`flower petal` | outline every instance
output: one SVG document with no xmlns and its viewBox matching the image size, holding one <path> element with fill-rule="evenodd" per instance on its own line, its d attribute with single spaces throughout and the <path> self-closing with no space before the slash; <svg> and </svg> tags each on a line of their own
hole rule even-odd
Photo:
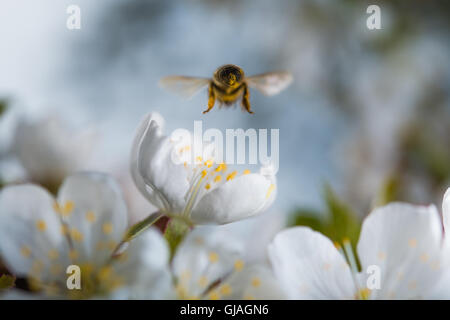
<svg viewBox="0 0 450 320">
<path fill-rule="evenodd" d="M 281 288 L 279 282 L 275 278 L 272 271 L 269 267 L 262 265 L 251 265 L 243 268 L 243 270 L 234 272 L 222 282 L 220 284 L 214 291 L 218 294 L 220 298 L 232 300 L 270 300 L 285 299 L 285 293 Z"/>
<path fill-rule="evenodd" d="M 138 152 L 136 158 L 133 158 L 137 168 L 138 173 L 133 173 L 140 176 L 137 180 L 138 185 L 142 191 L 142 182 L 146 188 L 152 188 L 146 194 L 150 201 L 161 209 L 172 212 L 181 212 L 185 203 L 184 197 L 190 187 L 187 178 L 187 173 L 183 165 L 174 162 L 172 158 L 175 144 L 170 138 L 162 134 L 162 130 L 158 122 L 147 116 L 143 121 L 140 127 L 140 131 L 141 137 L 136 136 L 136 141 L 140 141 L 135 148 Z M 137 169 L 133 168 L 132 172 Z"/>
<path fill-rule="evenodd" d="M 450 232 L 450 188 L 448 188 L 444 195 L 442 208 L 443 212 L 443 216 L 444 228 L 446 232 Z"/>
<path fill-rule="evenodd" d="M 45 189 L 35 185 L 27 184 L 23 185 L 6 187 L 0 193 L 0 254 L 9 268 L 17 275 L 27 277 L 31 276 L 37 280 L 46 282 L 50 279 L 54 279 L 63 273 L 63 265 L 67 265 L 67 261 L 62 253 L 68 252 L 68 244 L 61 231 L 61 221 L 53 207 L 54 199 Z M 59 264 L 61 270 L 57 272 L 56 268 Z"/>
<path fill-rule="evenodd" d="M 127 299 L 163 299 L 168 298 L 173 295 L 172 281 L 169 266 L 169 249 L 166 242 L 158 230 L 151 228 L 130 243 L 126 249 L 121 255 L 114 259 L 113 267 L 115 271 L 114 274 L 121 278 L 127 289 Z"/>
<path fill-rule="evenodd" d="M 134 140 L 132 145 L 130 167 L 131 171 L 131 175 L 138 189 L 145 198 L 160 209 L 164 208 L 164 204 L 165 205 L 155 191 L 147 187 L 142 176 L 141 175 L 138 167 L 139 153 L 142 139 L 145 132 L 147 131 L 151 121 L 155 121 L 162 128 L 164 123 L 164 119 L 157 113 L 148 113 L 143 119 L 137 129 Z"/>
<path fill-rule="evenodd" d="M 379 290 L 372 290 L 371 298 L 391 299 L 396 298 L 404 299 L 419 298 L 425 298 L 441 278 L 441 262 L 442 226 L 438 212 L 434 206 L 426 207 L 400 203 L 393 203 L 376 209 L 365 219 L 362 227 L 361 234 L 357 249 L 363 274 L 370 265 L 379 266 L 381 278 Z"/>
<path fill-rule="evenodd" d="M 276 185 L 275 181 L 260 174 L 248 174 L 240 176 L 225 183 L 210 192 L 206 193 L 199 201 L 192 211 L 191 216 L 194 223 L 202 224 L 219 223 L 221 224 L 228 223 L 253 216 L 265 209 L 272 203 L 275 197 L 276 189 Z"/>
<path fill-rule="evenodd" d="M 294 299 L 350 299 L 354 297 L 356 290 L 352 277 L 350 269 L 344 258 L 336 249 L 332 242 L 327 238 L 321 234 L 306 227 L 294 227 L 280 232 L 269 246 L 269 256 L 276 276 L 284 287 L 289 298 Z"/>
<path fill-rule="evenodd" d="M 71 176 L 66 179 L 60 189 L 57 197 L 60 213 L 67 226 L 66 230 L 74 249 L 74 260 L 78 263 L 86 262 L 100 264 L 107 260 L 121 240 L 127 227 L 127 216 L 126 205 L 122 197 L 122 194 L 116 182 L 110 177 L 104 174 L 98 173 L 79 173 Z"/>
<path fill-rule="evenodd" d="M 235 263 L 240 270 L 244 265 L 242 259 L 243 243 L 223 230 L 213 230 L 209 227 L 198 227 L 187 236 L 178 248 L 173 260 L 173 272 L 178 281 L 178 292 L 181 297 L 186 298 L 200 297 L 210 285 L 221 279 L 235 268 Z"/>
</svg>

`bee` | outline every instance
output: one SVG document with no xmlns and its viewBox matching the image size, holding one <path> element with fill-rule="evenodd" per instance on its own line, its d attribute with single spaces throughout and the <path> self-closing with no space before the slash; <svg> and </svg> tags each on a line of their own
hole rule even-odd
<svg viewBox="0 0 450 320">
<path fill-rule="evenodd" d="M 292 81 L 292 75 L 287 72 L 271 72 L 253 76 L 246 77 L 243 70 L 239 67 L 231 64 L 227 64 L 218 68 L 214 73 L 212 78 L 204 78 L 181 76 L 169 76 L 161 79 L 159 83 L 161 87 L 178 94 L 186 98 L 191 98 L 202 89 L 208 86 L 208 102 L 207 109 L 202 113 L 204 114 L 210 111 L 214 107 L 216 100 L 219 104 L 220 108 L 223 104 L 227 107 L 234 105 L 240 100 L 242 109 L 253 115 L 250 104 L 249 87 L 254 88 L 259 91 L 268 96 L 274 95 L 285 89 Z"/>
</svg>

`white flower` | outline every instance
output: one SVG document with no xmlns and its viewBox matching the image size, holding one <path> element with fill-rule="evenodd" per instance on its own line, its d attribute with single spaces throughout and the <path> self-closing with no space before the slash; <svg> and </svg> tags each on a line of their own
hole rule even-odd
<svg viewBox="0 0 450 320">
<path fill-rule="evenodd" d="M 127 227 L 127 218 L 126 207 L 118 187 L 112 179 L 105 175 L 93 173 L 79 173 L 66 178 L 58 193 L 56 200 L 43 188 L 30 184 L 6 187 L 0 193 L 0 254 L 8 268 L 17 276 L 27 278 L 31 287 L 44 297 L 88 298 L 120 293 L 117 297 L 131 297 L 140 290 L 140 286 L 146 286 L 147 296 L 163 298 L 168 291 L 163 288 L 170 288 L 170 275 L 168 269 L 168 249 L 164 240 L 157 230 L 149 230 L 130 243 L 125 250 L 117 251 Z M 66 285 L 67 279 L 66 269 L 70 265 L 78 265 L 81 270 L 81 290 L 69 290 Z"/>
<path fill-rule="evenodd" d="M 19 122 L 15 132 L 14 141 L 14 151 L 22 165 L 25 169 L 31 181 L 45 186 L 55 191 L 66 176 L 83 168 L 92 152 L 94 133 L 91 129 L 79 132 L 73 132 L 67 129 L 65 125 L 60 118 L 52 116 L 35 122 Z"/>
<path fill-rule="evenodd" d="M 280 299 L 284 296 L 276 281 L 270 268 L 263 265 L 248 265 L 243 256 L 243 243 L 237 238 L 222 230 L 207 228 L 197 228 L 187 236 L 177 250 L 172 263 L 172 268 L 176 284 L 176 292 L 179 299 Z"/>
<path fill-rule="evenodd" d="M 344 241 L 344 247 L 339 249 L 325 236 L 306 227 L 296 227 L 280 232 L 269 247 L 269 253 L 276 277 L 281 281 L 291 299 L 413 299 L 434 297 L 435 290 L 443 278 L 444 270 L 447 264 L 443 256 L 442 225 L 439 214 L 434 206 L 424 207 L 398 203 L 393 203 L 375 210 L 364 220 L 357 248 L 357 252 L 361 267 L 361 272 L 357 271 L 356 260 L 348 241 Z M 379 268 L 379 278 L 369 278 L 377 272 L 370 268 Z M 379 289 L 376 285 L 379 279 Z"/>
<path fill-rule="evenodd" d="M 228 171 L 226 163 L 216 164 L 212 156 L 214 151 L 209 145 L 202 156 L 195 156 L 196 163 L 192 164 L 186 160 L 186 152 L 194 149 L 190 143 L 180 147 L 179 143 L 162 134 L 162 120 L 160 116 L 155 114 L 148 114 L 139 126 L 133 146 L 131 161 L 131 169 L 133 178 L 137 186 L 147 199 L 169 216 L 175 216 L 195 224 L 222 224 L 231 222 L 256 215 L 270 205 L 275 197 L 276 185 L 274 173 L 267 168 L 262 168 L 260 173 L 251 173 L 247 169 L 240 175 L 235 171 Z M 189 137 L 186 141 L 193 141 Z"/>
</svg>

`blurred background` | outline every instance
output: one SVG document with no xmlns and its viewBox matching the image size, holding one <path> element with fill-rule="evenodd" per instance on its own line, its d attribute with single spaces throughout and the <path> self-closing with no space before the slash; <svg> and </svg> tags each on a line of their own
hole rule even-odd
<svg viewBox="0 0 450 320">
<path fill-rule="evenodd" d="M 193 120 L 203 120 L 203 128 L 280 128 L 280 168 L 278 174 L 278 197 L 271 210 L 280 223 L 303 224 L 302 217 L 326 216 L 344 208 L 357 218 L 368 214 L 374 206 L 395 200 L 401 200 L 421 204 L 435 203 L 440 206 L 444 192 L 450 183 L 450 3 L 446 1 L 395 1 L 254 0 L 243 1 L 204 0 L 148 1 L 140 0 L 95 1 L 83 0 L 2 0 L 0 6 L 0 93 L 2 116 L 0 120 L 0 179 L 3 184 L 31 180 L 56 190 L 60 176 L 50 180 L 38 162 L 51 163 L 52 158 L 64 158 L 71 166 L 59 169 L 62 175 L 73 168 L 99 170 L 111 173 L 119 179 L 128 197 L 133 219 L 145 216 L 150 210 L 132 185 L 128 171 L 129 151 L 136 126 L 145 113 L 156 110 L 166 118 L 166 133 L 179 127 L 193 130 Z M 217 67 L 229 63 L 239 65 L 250 75 L 279 69 L 292 71 L 295 80 L 288 90 L 269 98 L 251 90 L 252 116 L 237 110 L 215 109 L 207 115 L 201 115 L 207 103 L 206 90 L 187 102 L 162 90 L 156 84 L 161 77 L 172 74 L 209 77 Z M 81 30 L 68 30 L 66 7 L 76 3 L 81 9 Z M 368 4 L 378 4 L 381 8 L 381 30 L 367 30 Z M 262 224 L 268 228 L 267 216 Z"/>
</svg>

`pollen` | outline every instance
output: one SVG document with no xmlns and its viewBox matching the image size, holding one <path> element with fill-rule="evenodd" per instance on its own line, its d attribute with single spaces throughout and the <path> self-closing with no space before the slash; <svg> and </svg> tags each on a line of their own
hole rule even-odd
<svg viewBox="0 0 450 320">
<path fill-rule="evenodd" d="M 222 177 L 221 175 L 217 175 L 214 179 L 214 183 L 215 181 L 216 183 L 221 181 Z"/>
<path fill-rule="evenodd" d="M 112 272 L 112 268 L 109 266 L 105 266 L 100 269 L 98 275 L 99 280 L 105 280 L 111 276 Z"/>
<path fill-rule="evenodd" d="M 241 260 L 239 259 L 235 261 L 234 265 L 234 269 L 237 271 L 241 271 L 244 267 L 244 262 Z"/>
<path fill-rule="evenodd" d="M 247 169 L 246 168 L 243 172 L 243 175 L 246 175 L 251 173 L 251 171 Z"/>
<path fill-rule="evenodd" d="M 108 222 L 109 223 L 104 223 L 102 227 L 103 232 L 106 236 L 107 235 L 111 234 L 113 230 L 113 226 L 112 223 Z"/>
<path fill-rule="evenodd" d="M 48 254 L 49 259 L 54 260 L 58 258 L 59 254 L 57 250 L 53 249 L 49 251 Z"/>
<path fill-rule="evenodd" d="M 208 190 L 212 187 L 211 186 L 208 182 L 208 184 L 206 184 L 205 189 Z"/>
<path fill-rule="evenodd" d="M 426 262 L 429 260 L 429 255 L 425 253 L 423 253 L 420 257 L 420 261 L 425 263 Z"/>
<path fill-rule="evenodd" d="M 228 166 L 224 163 L 220 163 L 222 164 L 219 164 L 217 168 L 216 167 L 215 172 L 226 171 L 227 167 Z"/>
<path fill-rule="evenodd" d="M 378 259 L 381 260 L 385 260 L 386 256 L 387 255 L 383 252 L 381 250 L 378 254 Z"/>
<path fill-rule="evenodd" d="M 220 296 L 218 292 L 214 290 L 209 294 L 209 299 L 212 300 L 219 300 L 220 298 Z"/>
<path fill-rule="evenodd" d="M 36 223 L 36 228 L 40 231 L 42 232 L 46 230 L 47 227 L 45 221 L 41 220 L 38 220 Z"/>
<path fill-rule="evenodd" d="M 88 211 L 85 216 L 86 220 L 91 223 L 94 223 L 96 219 L 96 217 L 93 211 Z"/>
<path fill-rule="evenodd" d="M 258 287 L 261 285 L 261 281 L 260 278 L 256 277 L 254 277 L 251 282 L 252 286 L 254 287 Z"/>
<path fill-rule="evenodd" d="M 370 289 L 366 288 L 359 290 L 358 295 L 359 293 L 359 298 L 362 300 L 368 300 L 370 296 L 370 291 L 371 293 Z"/>
<path fill-rule="evenodd" d="M 196 161 L 201 162 L 203 161 L 203 158 L 201 156 L 197 156 L 199 157 L 196 157 Z"/>
<path fill-rule="evenodd" d="M 234 179 L 237 174 L 237 171 L 234 171 L 228 175 L 226 179 L 228 181 Z"/>
<path fill-rule="evenodd" d="M 206 287 L 208 283 L 208 280 L 206 276 L 201 276 L 198 281 L 198 285 L 202 287 Z"/>
<path fill-rule="evenodd" d="M 414 238 L 412 238 L 408 240 L 408 243 L 409 247 L 414 248 L 417 246 L 417 240 Z"/>
<path fill-rule="evenodd" d="M 228 284 L 223 284 L 220 289 L 220 293 L 224 296 L 227 296 L 231 294 L 232 293 L 232 289 L 230 285 Z"/>
<path fill-rule="evenodd" d="M 203 164 L 209 168 L 211 168 L 213 164 L 213 161 L 210 159 L 208 160 Z"/>
<path fill-rule="evenodd" d="M 74 228 L 72 230 L 71 228 L 70 235 L 71 237 L 74 241 L 79 242 L 83 241 L 83 235 L 78 229 Z"/>
<path fill-rule="evenodd" d="M 20 251 L 23 257 L 24 256 L 26 258 L 30 257 L 31 253 L 31 249 L 27 246 L 23 246 L 21 249 L 21 251 Z"/>
<path fill-rule="evenodd" d="M 274 190 L 275 189 L 275 185 L 273 184 L 271 184 L 268 189 L 267 193 L 266 194 L 266 199 L 268 199 Z"/>
<path fill-rule="evenodd" d="M 74 208 L 74 203 L 71 201 L 66 201 L 63 207 L 60 207 L 60 212 L 63 217 L 69 217 L 72 212 Z"/>
<path fill-rule="evenodd" d="M 215 252 L 211 252 L 208 257 L 210 262 L 212 263 L 216 263 L 219 259 L 219 255 Z"/>
<path fill-rule="evenodd" d="M 203 178 L 207 175 L 208 172 L 206 170 L 202 170 L 201 175 L 202 179 Z"/>
<path fill-rule="evenodd" d="M 181 275 L 181 279 L 182 281 L 186 281 L 190 279 L 191 275 L 191 272 L 188 270 L 184 270 L 186 271 L 183 271 Z"/>
<path fill-rule="evenodd" d="M 251 295 L 248 295 L 248 294 L 244 296 L 243 299 L 246 300 L 255 300 L 255 297 Z"/>
</svg>

